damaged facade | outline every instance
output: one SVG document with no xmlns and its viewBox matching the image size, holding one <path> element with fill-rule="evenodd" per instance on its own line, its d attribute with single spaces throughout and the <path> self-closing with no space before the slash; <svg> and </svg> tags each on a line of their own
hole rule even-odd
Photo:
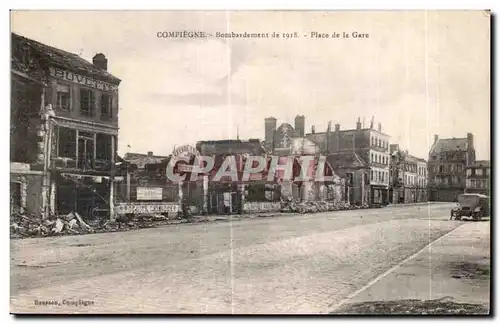
<svg viewBox="0 0 500 324">
<path fill-rule="evenodd" d="M 427 163 L 424 159 L 413 156 L 406 151 L 401 150 L 398 144 L 393 144 L 390 146 L 391 152 L 391 171 L 390 175 L 391 179 L 391 188 L 390 199 L 393 204 L 404 203 L 410 203 L 425 202 L 428 200 L 427 185 Z"/>
<path fill-rule="evenodd" d="M 372 120 L 369 128 L 365 128 L 358 117 L 355 129 L 341 130 L 340 124 L 336 124 L 334 130 L 331 129 L 331 123 L 329 123 L 326 132 L 316 132 L 315 127 L 311 126 L 311 133 L 306 134 L 306 138 L 317 144 L 321 153 L 328 156 L 333 155 L 328 159 L 333 165 L 338 164 L 342 164 L 343 155 L 353 155 L 346 159 L 357 163 L 350 166 L 344 165 L 338 172 L 349 174 L 349 177 L 354 176 L 351 169 L 359 171 L 353 172 L 364 178 L 359 183 L 368 184 L 368 188 L 364 185 L 352 189 L 358 191 L 355 195 L 363 198 L 359 203 L 363 205 L 367 204 L 369 205 L 386 204 L 389 200 L 389 169 L 390 161 L 389 146 L 390 136 L 382 132 L 382 127 L 379 122 L 377 129 L 374 128 L 374 121 Z M 358 170 L 358 165 L 363 165 L 368 166 L 368 170 L 362 172 Z M 331 160 L 337 156 L 341 157 L 341 163 L 336 163 Z"/>
<path fill-rule="evenodd" d="M 152 151 L 146 154 L 136 153 L 126 153 L 123 159 L 119 159 L 117 170 L 123 175 L 124 181 L 118 183 L 115 198 L 116 205 L 115 210 L 116 215 L 131 214 L 163 214 L 166 216 L 173 216 L 177 217 L 179 210 L 179 190 L 178 185 L 171 182 L 166 175 L 166 169 L 170 160 L 170 156 L 164 156 L 154 155 Z"/>
<path fill-rule="evenodd" d="M 87 220 L 102 214 L 112 216 L 114 211 L 113 193 L 115 181 L 120 180 L 115 173 L 115 164 L 118 130 L 118 88 L 121 81 L 107 72 L 108 61 L 103 54 L 96 54 L 91 63 L 76 55 L 26 38 L 12 33 L 11 72 L 12 79 L 11 102 L 11 162 L 23 163 L 27 166 L 23 172 L 13 169 L 10 174 L 21 174 L 28 171 L 37 180 L 26 180 L 40 183 L 39 195 L 30 195 L 31 206 L 26 203 L 26 211 L 46 217 L 51 214 L 64 214 L 76 212 Z M 28 187 L 38 188 L 36 184 L 28 183 Z"/>
</svg>

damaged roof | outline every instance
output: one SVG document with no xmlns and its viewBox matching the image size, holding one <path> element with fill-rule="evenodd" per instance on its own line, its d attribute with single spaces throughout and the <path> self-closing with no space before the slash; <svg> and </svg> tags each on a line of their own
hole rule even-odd
<svg viewBox="0 0 500 324">
<path fill-rule="evenodd" d="M 434 153 L 446 152 L 453 151 L 463 151 L 467 150 L 467 138 L 449 138 L 445 139 L 438 139 L 436 143 L 434 143 L 430 150 L 431 154 Z"/>
<path fill-rule="evenodd" d="M 327 156 L 327 160 L 331 166 L 335 169 L 346 168 L 368 168 L 369 164 L 361 157 L 357 153 L 350 151 L 352 152 L 346 152 L 331 154 Z"/>
<path fill-rule="evenodd" d="M 246 141 L 238 140 L 221 140 L 217 141 L 201 141 L 197 142 L 196 147 L 199 152 L 203 155 L 233 154 L 250 154 L 258 156 L 263 155 L 265 151 L 260 141 L 258 140 L 250 140 Z"/>
<path fill-rule="evenodd" d="M 74 72 L 84 74 L 100 80 L 109 82 L 118 85 L 122 80 L 101 69 L 76 54 L 65 51 L 13 33 L 11 33 L 11 59 L 12 69 L 24 72 L 29 70 L 29 60 L 33 59 L 42 61 L 46 64 L 54 66 Z M 30 58 L 21 58 L 26 50 L 29 54 Z"/>
<path fill-rule="evenodd" d="M 135 153 L 126 153 L 122 160 L 124 160 L 130 163 L 135 165 L 139 168 L 143 168 L 148 164 L 158 164 L 164 162 L 169 159 L 169 156 L 157 156 L 149 154 Z"/>
</svg>

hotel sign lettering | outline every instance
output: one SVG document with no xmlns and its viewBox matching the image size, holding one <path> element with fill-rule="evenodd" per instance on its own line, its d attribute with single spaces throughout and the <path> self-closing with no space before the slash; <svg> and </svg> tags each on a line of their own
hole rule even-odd
<svg viewBox="0 0 500 324">
<path fill-rule="evenodd" d="M 51 76 L 62 80 L 72 82 L 77 84 L 95 88 L 102 91 L 111 92 L 116 92 L 118 88 L 117 86 L 103 81 L 96 80 L 90 77 L 84 76 L 68 71 L 59 69 L 54 67 L 50 67 L 49 72 Z"/>
</svg>

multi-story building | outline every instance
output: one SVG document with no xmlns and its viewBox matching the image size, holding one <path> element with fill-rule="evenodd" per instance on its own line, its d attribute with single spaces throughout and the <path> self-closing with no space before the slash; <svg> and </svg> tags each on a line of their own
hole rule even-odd
<svg viewBox="0 0 500 324">
<path fill-rule="evenodd" d="M 11 102 L 11 162 L 19 162 L 24 164 L 33 172 L 38 172 L 37 180 L 23 187 L 36 187 L 40 189 L 28 194 L 34 207 L 29 211 L 41 214 L 78 212 L 84 218 L 92 217 L 95 209 L 106 210 L 113 216 L 113 191 L 115 178 L 115 163 L 118 129 L 118 88 L 121 81 L 107 72 L 108 61 L 102 53 L 95 55 L 92 64 L 77 55 L 35 41 L 12 33 L 11 70 L 12 83 Z"/>
<path fill-rule="evenodd" d="M 482 161 L 475 161 L 475 163 L 466 167 L 466 186 L 465 193 L 479 193 L 484 194 L 490 196 L 490 173 L 491 171 L 490 162 L 481 160 Z"/>
<path fill-rule="evenodd" d="M 428 201 L 427 180 L 428 182 L 427 176 L 428 178 L 427 162 L 425 159 L 421 158 L 417 158 L 417 202 L 423 202 Z"/>
<path fill-rule="evenodd" d="M 427 201 L 426 188 L 426 178 L 427 168 L 425 160 L 411 155 L 406 151 L 402 151 L 397 143 L 390 146 L 391 156 L 390 176 L 391 178 L 390 185 L 391 199 L 393 204 L 402 203 L 411 203 Z"/>
<path fill-rule="evenodd" d="M 388 195 L 389 183 L 389 171 L 390 157 L 389 148 L 390 136 L 382 131 L 382 127 L 380 122 L 376 130 L 372 119 L 369 129 L 364 127 L 358 117 L 355 129 L 341 130 L 339 124 L 335 125 L 333 132 L 329 124 L 326 132 L 315 132 L 314 125 L 311 133 L 306 135 L 306 138 L 318 144 L 320 151 L 324 154 L 329 155 L 350 152 L 356 153 L 356 162 L 359 158 L 369 166 L 369 173 L 366 174 L 369 180 L 361 179 L 360 183 L 369 183 L 369 188 L 368 192 L 364 191 L 363 196 L 368 195 L 363 200 L 362 204 L 378 204 L 387 203 L 389 199 Z"/>
<path fill-rule="evenodd" d="M 464 192 L 465 188 L 465 169 L 467 165 L 473 165 L 475 162 L 475 151 L 473 137 L 472 133 L 468 133 L 466 138 L 451 138 L 441 139 L 436 135 L 432 146 L 429 153 L 428 166 L 428 183 L 429 199 L 432 201 L 456 201 L 458 195 Z"/>
</svg>

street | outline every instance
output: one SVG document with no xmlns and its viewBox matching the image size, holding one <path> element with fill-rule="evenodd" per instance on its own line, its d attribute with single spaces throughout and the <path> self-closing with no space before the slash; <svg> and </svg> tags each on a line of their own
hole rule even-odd
<svg viewBox="0 0 500 324">
<path fill-rule="evenodd" d="M 437 203 L 428 205 L 395 206 L 378 209 L 357 210 L 298 215 L 290 215 L 198 224 L 185 224 L 124 232 L 17 240 L 11 240 L 11 312 L 68 313 L 183 313 L 294 314 L 327 313 L 378 277 L 449 232 L 471 223 L 462 221 L 449 221 L 450 203 Z M 418 272 L 430 275 L 428 263 L 432 253 L 422 259 Z M 87 306 L 62 303 L 68 301 L 92 301 Z M 445 286 L 436 297 L 430 292 L 424 293 L 425 297 L 439 298 L 446 293 Z M 395 286 L 379 294 L 389 299 Z M 57 305 L 39 305 L 39 301 L 58 301 Z M 489 252 L 489 230 L 483 247 Z M 489 222 L 477 222 L 478 226 L 489 226 Z M 405 290 L 405 281 L 401 281 L 400 290 Z M 444 253 L 437 250 L 440 258 L 445 258 Z M 397 298 L 402 298 L 401 292 L 397 292 Z"/>
</svg>

